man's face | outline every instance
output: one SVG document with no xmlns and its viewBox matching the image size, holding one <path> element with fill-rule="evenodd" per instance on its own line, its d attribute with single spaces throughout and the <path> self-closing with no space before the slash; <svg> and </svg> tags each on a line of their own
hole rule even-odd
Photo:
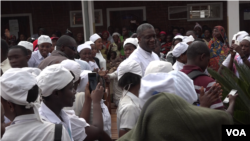
<svg viewBox="0 0 250 141">
<path fill-rule="evenodd" d="M 77 37 L 77 41 L 79 42 L 83 40 L 83 38 L 82 34 L 78 34 Z"/>
<path fill-rule="evenodd" d="M 146 51 L 151 52 L 153 51 L 155 47 L 156 35 L 154 29 L 150 28 L 149 28 L 145 30 L 144 30 L 142 34 L 138 38 L 140 45 L 140 47 Z"/>
<path fill-rule="evenodd" d="M 74 100 L 75 102 L 75 96 L 76 92 L 74 88 L 73 81 L 73 79 L 68 85 L 61 90 L 60 91 L 61 96 L 60 94 L 60 100 L 63 104 L 64 107 L 72 107 L 73 105 Z"/>
<path fill-rule="evenodd" d="M 18 68 L 27 67 L 27 63 L 29 59 L 29 56 L 23 55 L 25 54 L 21 51 L 22 50 L 18 48 L 16 49 L 10 49 L 8 53 L 8 57 L 10 64 L 12 68 Z"/>
<path fill-rule="evenodd" d="M 77 47 L 76 41 L 74 40 L 72 40 L 67 46 L 66 44 L 63 52 L 64 52 L 67 56 L 69 59 L 74 60 L 75 57 L 77 53 L 76 51 Z"/>
<path fill-rule="evenodd" d="M 39 45 L 38 44 L 38 48 L 42 56 L 45 58 L 47 57 L 49 52 L 50 52 L 52 45 L 53 44 L 47 43 L 43 43 Z"/>
</svg>

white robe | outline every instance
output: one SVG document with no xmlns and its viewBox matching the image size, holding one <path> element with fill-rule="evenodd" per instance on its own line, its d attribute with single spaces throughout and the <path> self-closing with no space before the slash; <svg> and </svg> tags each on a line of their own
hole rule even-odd
<svg viewBox="0 0 250 141">
<path fill-rule="evenodd" d="M 95 58 L 96 56 L 99 60 L 100 66 L 101 68 L 99 69 L 103 68 L 103 70 L 106 70 L 106 61 L 104 57 L 102 55 L 100 51 L 97 53 L 96 54 Z"/>
</svg>

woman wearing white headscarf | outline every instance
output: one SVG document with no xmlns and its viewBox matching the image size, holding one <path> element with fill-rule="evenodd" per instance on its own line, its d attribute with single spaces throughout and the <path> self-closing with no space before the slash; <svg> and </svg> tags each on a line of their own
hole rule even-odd
<svg viewBox="0 0 250 141">
<path fill-rule="evenodd" d="M 179 71 L 183 69 L 183 67 L 187 62 L 187 57 L 186 52 L 188 48 L 188 44 L 184 42 L 181 42 L 177 44 L 174 49 L 172 53 L 173 55 L 176 59 L 176 61 L 174 65 L 173 64 L 173 69 L 177 71 Z M 190 36 L 192 36 L 191 34 Z"/>
<path fill-rule="evenodd" d="M 120 100 L 117 111 L 117 126 L 119 137 L 120 137 L 125 134 L 130 130 L 133 128 L 137 121 L 140 114 L 142 108 L 138 97 L 139 95 L 140 83 L 142 74 L 142 70 L 140 66 L 136 61 L 132 60 L 130 61 L 126 60 L 122 62 L 118 68 L 118 86 L 122 88 L 123 90 L 123 95 L 121 99 Z"/>
<path fill-rule="evenodd" d="M 90 37 L 90 41 L 94 42 L 97 49 L 96 57 L 98 58 L 100 62 L 98 63 L 100 63 L 100 67 L 104 69 L 102 70 L 106 70 L 106 61 L 104 57 L 103 57 L 101 52 L 100 49 L 101 51 L 103 46 L 102 39 L 99 35 L 95 33 L 96 34 L 94 34 Z"/>
</svg>

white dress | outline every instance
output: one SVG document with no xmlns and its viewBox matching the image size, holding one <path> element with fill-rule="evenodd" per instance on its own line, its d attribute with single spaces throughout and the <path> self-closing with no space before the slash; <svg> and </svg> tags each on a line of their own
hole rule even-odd
<svg viewBox="0 0 250 141">
<path fill-rule="evenodd" d="M 103 68 L 103 70 L 106 70 L 106 61 L 104 57 L 102 55 L 100 50 L 98 53 L 97 52 L 95 57 L 99 59 L 100 66 L 101 68 L 99 69 Z"/>
</svg>

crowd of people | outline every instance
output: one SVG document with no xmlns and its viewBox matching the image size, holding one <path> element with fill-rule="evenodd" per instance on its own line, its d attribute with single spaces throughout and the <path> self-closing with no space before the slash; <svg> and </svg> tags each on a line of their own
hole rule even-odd
<svg viewBox="0 0 250 141">
<path fill-rule="evenodd" d="M 53 33 L 51 37 L 44 34 L 44 28 L 40 28 L 38 33 L 26 40 L 20 40 L 16 46 L 13 36 L 8 33 L 7 38 L 1 40 L 1 133 L 2 141 L 13 140 L 19 141 L 30 140 L 42 140 L 46 141 L 59 140 L 65 141 L 100 140 L 107 141 L 111 140 L 111 116 L 103 95 L 107 92 L 107 83 L 111 83 L 109 88 L 112 95 L 112 101 L 117 107 L 117 126 L 119 141 L 136 140 L 150 141 L 155 140 L 221 140 L 221 124 L 233 124 L 232 118 L 235 102 L 238 95 L 229 95 L 229 106 L 225 106 L 222 101 L 222 87 L 208 74 L 207 67 L 219 72 L 226 66 L 239 78 L 239 75 L 233 61 L 235 61 L 250 68 L 250 35 L 245 31 L 240 31 L 233 36 L 231 45 L 229 44 L 225 29 L 221 26 L 215 26 L 212 30 L 207 26 L 202 26 L 197 23 L 192 30 L 185 32 L 184 28 L 175 28 L 170 32 L 162 31 L 148 23 L 143 23 L 137 27 L 136 33 L 131 32 L 128 28 L 124 27 L 121 34 L 111 30 L 92 34 L 87 41 L 83 42 L 83 34 L 78 33 L 75 40 L 71 31 L 67 30 L 66 34 L 61 36 L 59 32 Z M 88 73 L 96 73 L 98 83 L 95 90 L 90 90 Z"/>
</svg>

